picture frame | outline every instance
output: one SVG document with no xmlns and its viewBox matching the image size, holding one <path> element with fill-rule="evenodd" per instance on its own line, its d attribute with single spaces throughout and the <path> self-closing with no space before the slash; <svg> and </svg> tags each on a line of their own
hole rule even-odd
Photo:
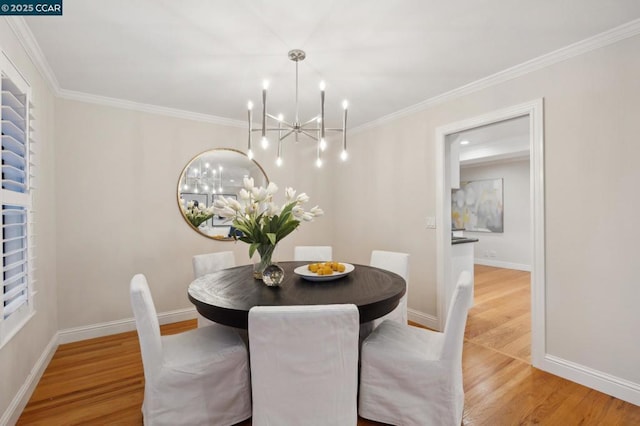
<svg viewBox="0 0 640 426">
<path fill-rule="evenodd" d="M 209 198 L 208 194 L 200 193 L 184 193 L 184 192 L 180 194 L 180 197 L 183 201 L 183 206 L 186 208 L 188 201 L 197 201 L 198 205 L 202 205 L 209 206 Z"/>
<path fill-rule="evenodd" d="M 503 201 L 504 183 L 502 178 L 495 179 L 485 179 L 460 182 L 460 187 L 457 189 L 452 189 L 451 206 L 451 214 L 452 228 L 462 228 L 468 231 L 477 232 L 500 233 L 504 233 L 504 220 Z"/>
</svg>

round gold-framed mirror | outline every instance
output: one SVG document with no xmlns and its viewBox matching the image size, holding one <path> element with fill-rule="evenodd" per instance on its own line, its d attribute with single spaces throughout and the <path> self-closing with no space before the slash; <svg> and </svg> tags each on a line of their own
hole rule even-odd
<svg viewBox="0 0 640 426">
<path fill-rule="evenodd" d="M 268 178 L 262 167 L 254 160 L 249 159 L 243 152 L 229 148 L 218 148 L 200 153 L 188 162 L 180 176 L 177 189 L 177 201 L 181 214 L 188 225 L 201 235 L 217 240 L 226 241 L 233 241 L 231 224 L 224 219 L 212 214 L 211 209 L 216 198 L 223 196 L 237 199 L 245 177 L 253 178 L 255 186 L 267 186 L 269 182 Z"/>
</svg>

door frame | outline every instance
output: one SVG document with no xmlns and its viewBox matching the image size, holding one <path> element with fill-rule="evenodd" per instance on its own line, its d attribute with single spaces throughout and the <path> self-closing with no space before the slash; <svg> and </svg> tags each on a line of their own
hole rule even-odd
<svg viewBox="0 0 640 426">
<path fill-rule="evenodd" d="M 529 116 L 530 176 L 530 210 L 531 244 L 531 358 L 533 367 L 541 367 L 546 351 L 545 284 L 545 261 L 544 178 L 544 133 L 543 98 L 534 100 L 435 128 L 436 162 L 436 210 L 437 246 L 437 316 L 440 330 L 444 329 L 446 317 L 446 283 L 451 281 L 451 196 L 450 173 L 451 169 L 450 148 L 446 141 L 446 136 L 452 134 L 514 118 Z"/>
</svg>

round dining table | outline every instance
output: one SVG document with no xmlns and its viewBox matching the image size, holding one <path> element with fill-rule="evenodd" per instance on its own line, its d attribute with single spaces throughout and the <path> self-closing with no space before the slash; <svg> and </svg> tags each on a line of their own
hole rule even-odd
<svg viewBox="0 0 640 426">
<path fill-rule="evenodd" d="M 253 277 L 253 265 L 243 265 L 214 272 L 195 279 L 188 287 L 188 297 L 202 316 L 217 323 L 244 329 L 248 329 L 248 312 L 254 306 L 316 305 L 327 304 L 354 304 L 358 307 L 361 324 L 369 322 L 390 312 L 395 308 L 406 291 L 406 281 L 399 275 L 379 268 L 356 264 L 353 271 L 336 279 L 325 281 L 310 281 L 295 273 L 294 269 L 310 262 L 277 262 L 285 270 L 285 277 L 280 286 L 270 287 Z"/>
</svg>

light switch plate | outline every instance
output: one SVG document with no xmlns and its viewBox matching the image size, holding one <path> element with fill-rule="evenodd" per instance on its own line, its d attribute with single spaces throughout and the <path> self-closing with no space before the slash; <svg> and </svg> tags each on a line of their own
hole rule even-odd
<svg viewBox="0 0 640 426">
<path fill-rule="evenodd" d="M 427 217 L 426 220 L 426 227 L 429 229 L 435 229 L 436 227 L 436 218 L 434 217 Z"/>
</svg>

